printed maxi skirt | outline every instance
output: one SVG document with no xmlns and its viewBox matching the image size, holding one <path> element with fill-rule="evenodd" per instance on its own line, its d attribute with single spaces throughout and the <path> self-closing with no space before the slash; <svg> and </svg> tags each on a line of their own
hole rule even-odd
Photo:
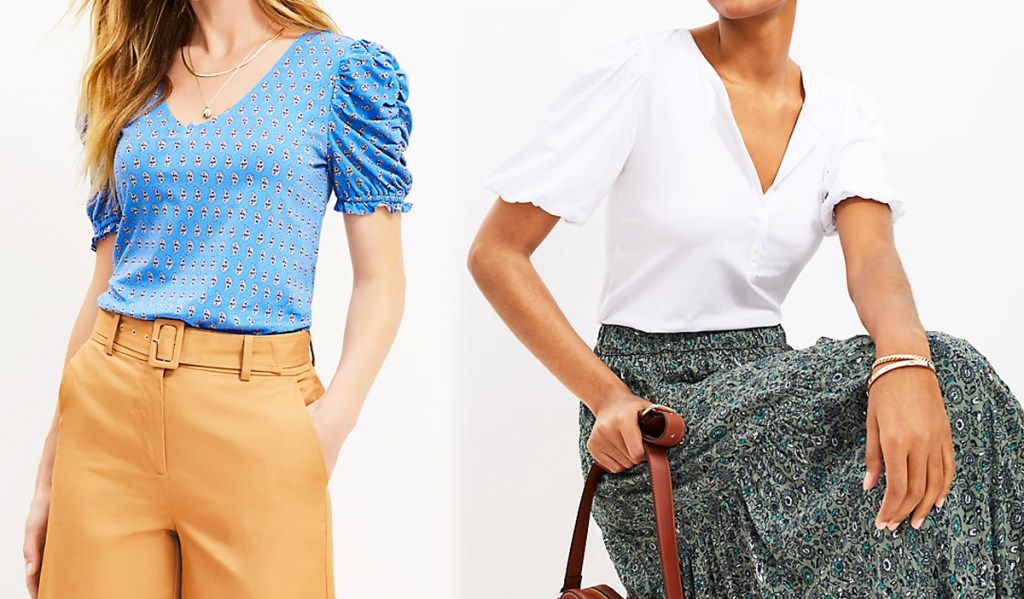
<svg viewBox="0 0 1024 599">
<path fill-rule="evenodd" d="M 904 521 L 895 532 L 875 529 L 874 522 L 885 488 L 884 475 L 874 490 L 863 492 L 868 374 L 876 355 L 873 341 L 865 334 L 843 339 L 821 337 L 810 347 L 796 350 L 789 345 L 782 325 L 725 331 L 686 333 L 648 333 L 617 325 L 603 325 L 594 352 L 640 397 L 675 408 L 687 421 L 687 438 L 670 452 L 682 574 L 686 599 L 729 598 L 1024 598 L 1024 573 L 1020 562 L 1024 532 L 1024 410 L 985 357 L 966 340 L 940 331 L 926 332 L 953 432 L 958 470 L 943 508 L 932 511 L 919 531 Z M 598 487 L 593 514 L 630 599 L 660 599 L 663 594 L 647 465 L 642 464 L 626 472 L 608 475 Z M 585 472 L 593 462 L 585 446 L 595 419 L 581 404 L 579 455 Z"/>
</svg>

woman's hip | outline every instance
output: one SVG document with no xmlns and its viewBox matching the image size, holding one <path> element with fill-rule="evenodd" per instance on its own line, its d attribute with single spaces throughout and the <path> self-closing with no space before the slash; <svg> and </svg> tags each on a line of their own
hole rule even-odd
<svg viewBox="0 0 1024 599">
<path fill-rule="evenodd" d="M 186 499 L 191 489 L 213 488 L 226 497 L 236 492 L 238 501 L 256 501 L 250 495 L 253 488 L 277 489 L 276 496 L 308 491 L 314 496 L 327 486 L 327 476 L 318 436 L 306 406 L 323 394 L 324 388 L 311 361 L 308 331 L 268 335 L 249 335 L 197 329 L 171 319 L 141 320 L 101 309 L 89 338 L 65 366 L 58 392 L 59 431 L 54 469 L 54 485 L 103 486 L 115 479 L 140 488 L 155 484 L 166 497 L 165 484 Z"/>
</svg>

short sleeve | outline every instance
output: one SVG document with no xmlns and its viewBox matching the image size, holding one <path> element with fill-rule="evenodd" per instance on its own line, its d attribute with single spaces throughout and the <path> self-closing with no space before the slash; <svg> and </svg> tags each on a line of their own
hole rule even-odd
<svg viewBox="0 0 1024 599">
<path fill-rule="evenodd" d="M 100 239 L 117 229 L 121 221 L 122 211 L 115 190 L 109 186 L 93 193 L 86 204 L 86 213 L 90 221 L 93 231 L 90 243 L 90 249 L 95 252 Z M 88 120 L 86 114 L 77 119 L 75 124 L 81 141 L 84 143 Z"/>
<path fill-rule="evenodd" d="M 381 45 L 365 40 L 354 40 L 341 57 L 334 90 L 328 131 L 329 141 L 329 176 L 335 197 L 334 210 L 354 214 L 369 214 L 382 204 L 392 212 L 407 212 L 412 206 L 406 199 L 413 180 L 404 155 L 412 128 L 411 112 L 407 104 L 408 90 L 407 76 L 391 53 Z"/>
<path fill-rule="evenodd" d="M 87 214 L 92 224 L 93 233 L 90 246 L 92 251 L 97 251 L 97 244 L 101 238 L 117 229 L 120 223 L 122 215 L 119 202 L 114 191 L 100 190 L 91 197 L 86 207 Z"/>
<path fill-rule="evenodd" d="M 881 120 L 881 112 L 877 103 L 862 90 L 850 85 L 850 95 L 834 149 L 825 173 L 825 192 L 820 214 L 822 226 L 826 236 L 837 235 L 834 211 L 835 206 L 844 199 L 851 197 L 859 197 L 889 204 L 894 223 L 905 211 L 903 198 L 890 184 L 885 163 L 885 154 L 888 137 Z"/>
<path fill-rule="evenodd" d="M 646 78 L 648 57 L 645 38 L 639 34 L 629 34 L 607 40 L 595 59 L 578 72 L 556 97 L 524 142 L 488 175 L 483 186 L 510 203 L 531 203 L 571 224 L 582 225 L 590 218 L 622 170 L 633 146 Z"/>
</svg>

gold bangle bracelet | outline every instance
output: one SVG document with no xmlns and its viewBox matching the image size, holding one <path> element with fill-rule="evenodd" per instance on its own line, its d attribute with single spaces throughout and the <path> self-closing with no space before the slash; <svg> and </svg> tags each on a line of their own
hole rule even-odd
<svg viewBox="0 0 1024 599">
<path fill-rule="evenodd" d="M 870 391 L 871 387 L 878 378 L 887 373 L 898 368 L 912 366 L 926 367 L 935 372 L 935 369 L 930 360 L 924 359 L 913 358 L 911 359 L 905 359 L 901 361 L 891 363 L 872 373 L 869 379 L 867 386 L 866 391 Z"/>
<path fill-rule="evenodd" d="M 640 412 L 641 417 L 651 411 L 659 411 L 676 414 L 678 413 L 673 408 L 660 404 L 653 403 L 647 407 Z"/>
<path fill-rule="evenodd" d="M 916 359 L 926 361 L 934 370 L 934 362 L 930 359 L 921 355 L 911 354 L 890 354 L 876 359 L 872 365 L 872 370 L 882 364 L 899 360 L 911 360 Z"/>
</svg>

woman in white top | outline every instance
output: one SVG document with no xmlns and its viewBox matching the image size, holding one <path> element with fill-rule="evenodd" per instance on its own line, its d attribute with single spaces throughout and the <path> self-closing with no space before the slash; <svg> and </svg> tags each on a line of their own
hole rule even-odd
<svg viewBox="0 0 1024 599">
<path fill-rule="evenodd" d="M 683 443 L 670 451 L 685 597 L 1023 597 L 1024 587 L 1019 561 L 1024 515 L 1024 412 L 1004 382 L 968 340 L 922 327 L 893 240 L 893 224 L 904 212 L 903 198 L 890 187 L 882 159 L 886 137 L 876 104 L 861 89 L 801 68 L 788 57 L 796 9 L 796 0 L 711 1 L 721 18 L 704 27 L 618 37 L 568 85 L 524 144 L 491 174 L 486 186 L 500 196 L 483 224 L 470 252 L 469 267 L 484 294 L 515 334 L 580 400 L 580 452 L 584 471 L 595 461 L 612 473 L 599 487 L 594 511 L 610 554 L 631 598 L 663 596 L 646 467 L 636 414 L 655 402 L 680 411 L 689 426 Z M 559 220 L 584 224 L 606 196 L 608 203 L 607 266 L 600 311 L 602 325 L 594 351 L 572 329 L 529 260 Z M 796 349 L 787 344 L 779 306 L 824 236 L 838 234 L 844 254 L 850 295 L 868 333 L 840 340 L 822 337 L 811 347 Z"/>
</svg>

